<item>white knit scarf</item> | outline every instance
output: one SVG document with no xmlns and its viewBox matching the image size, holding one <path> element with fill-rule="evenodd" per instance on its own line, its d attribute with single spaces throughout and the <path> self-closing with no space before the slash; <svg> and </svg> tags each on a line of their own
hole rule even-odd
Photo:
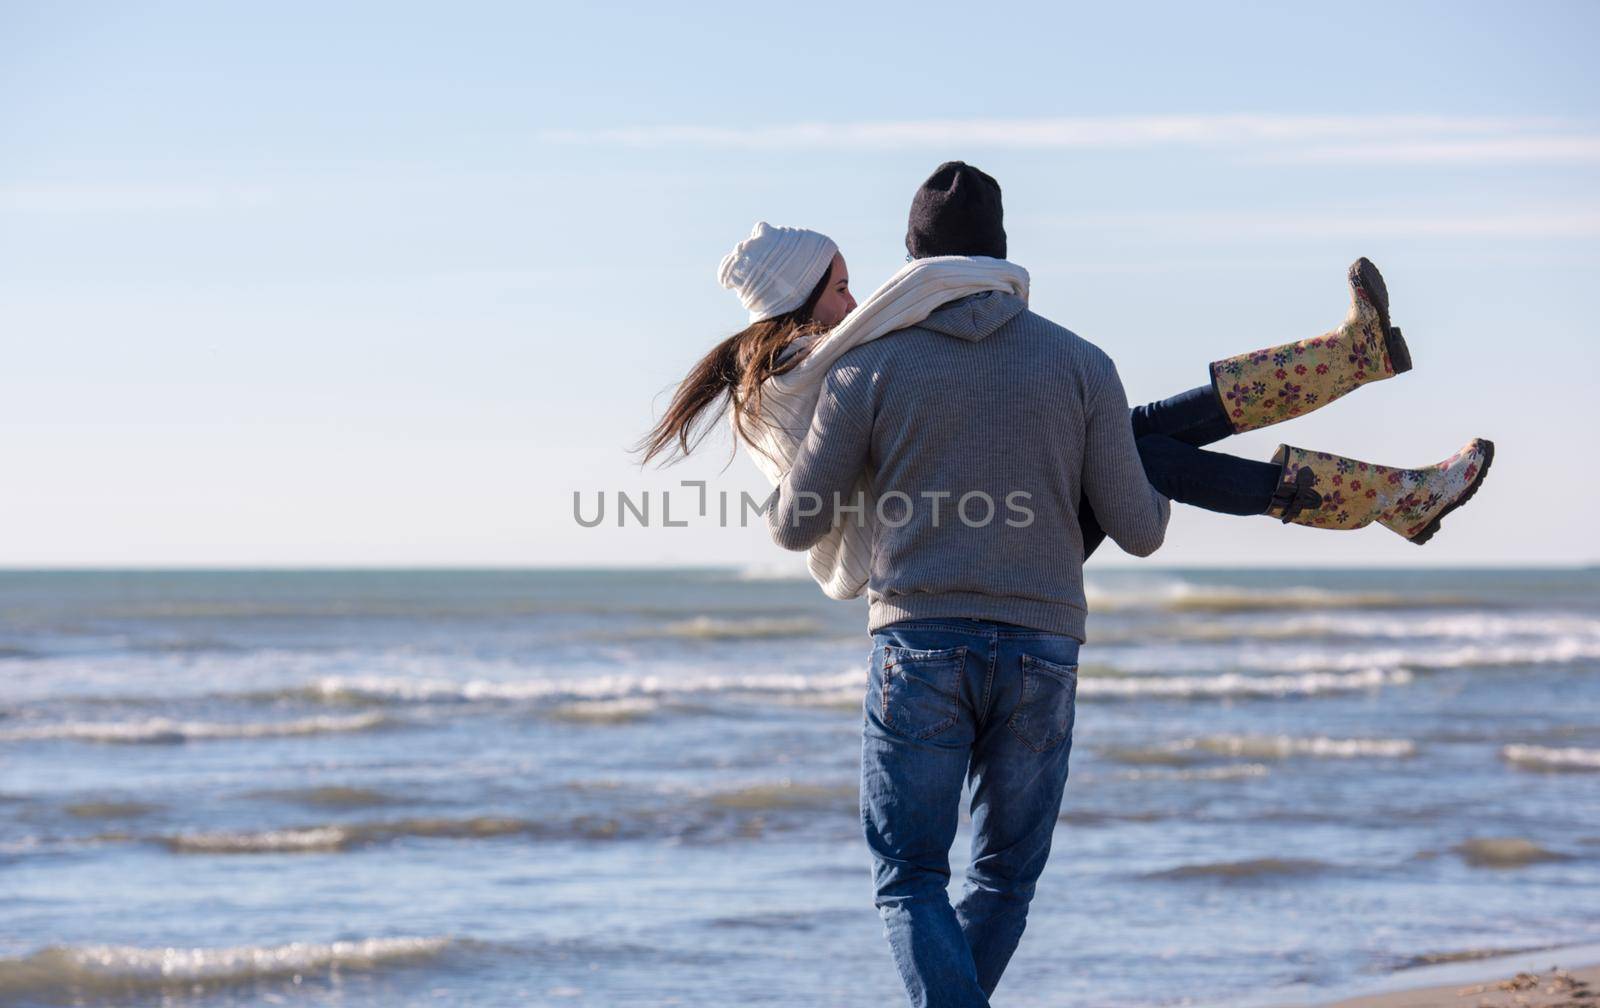
<svg viewBox="0 0 1600 1008">
<path fill-rule="evenodd" d="M 746 424 L 751 441 L 745 445 L 754 462 L 774 486 L 788 473 L 811 424 L 825 377 L 834 363 L 849 350 L 884 335 L 920 323 L 943 304 L 969 295 L 995 289 L 1028 298 L 1029 278 L 1027 271 L 1003 259 L 948 256 L 911 261 L 812 346 L 808 354 L 792 369 L 767 380 L 762 386 L 761 413 Z M 847 599 L 859 596 L 867 584 L 872 546 L 872 510 L 869 496 L 864 522 L 849 520 L 836 525 L 808 553 L 808 570 L 829 598 Z M 854 494 L 871 492 L 864 473 L 844 504 L 854 503 Z"/>
</svg>

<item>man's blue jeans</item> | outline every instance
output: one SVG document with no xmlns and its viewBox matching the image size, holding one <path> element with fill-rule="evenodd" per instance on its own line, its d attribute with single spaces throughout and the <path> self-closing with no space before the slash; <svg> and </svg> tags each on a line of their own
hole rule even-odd
<svg viewBox="0 0 1600 1008">
<path fill-rule="evenodd" d="M 1074 719 L 1079 642 L 1071 637 L 983 619 L 944 618 L 900 621 L 874 633 L 870 676 L 864 704 L 861 807 L 866 837 L 874 860 L 875 901 L 912 1006 L 983 1006 L 994 990 L 1022 935 L 1036 882 L 1046 862 L 1066 780 Z M 948 900 L 949 850 L 956 834 L 964 778 L 971 786 L 972 851 L 963 894 L 953 908 Z"/>
</svg>

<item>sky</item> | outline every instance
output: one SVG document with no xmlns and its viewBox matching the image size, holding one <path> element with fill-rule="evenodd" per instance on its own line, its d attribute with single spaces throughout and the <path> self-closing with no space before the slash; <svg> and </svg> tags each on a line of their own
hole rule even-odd
<svg viewBox="0 0 1600 1008">
<path fill-rule="evenodd" d="M 939 162 L 957 157 L 986 169 L 1004 187 L 1011 258 L 1032 274 L 1031 307 L 1107 350 L 1135 403 L 1203 384 L 1209 360 L 1330 330 L 1346 313 L 1345 267 L 1363 254 L 1382 267 L 1416 367 L 1308 416 L 1216 446 L 1262 460 L 1282 441 L 1401 467 L 1441 461 L 1475 435 L 1494 439 L 1498 455 L 1480 494 L 1421 549 L 1378 527 L 1344 534 L 1175 508 L 1166 546 L 1147 562 L 1104 550 L 1093 565 L 1465 565 L 1597 562 L 1600 468 L 1593 460 L 1600 252 L 1600 6 L 1584 3 L 786 5 L 33 3 L 0 1 L 0 566 L 729 565 L 776 571 L 799 569 L 755 521 L 731 528 L 697 515 L 698 480 L 713 494 L 765 496 L 766 482 L 721 434 L 681 466 L 643 470 L 629 451 L 690 364 L 742 324 L 742 309 L 714 280 L 717 262 L 758 220 L 822 230 L 840 242 L 858 298 L 901 266 L 906 212 L 913 190 Z M 654 498 L 651 527 L 615 527 L 616 494 Z M 585 529 L 574 518 L 574 496 L 611 505 L 604 525 Z M 663 497 L 684 526 L 661 527 Z"/>
</svg>

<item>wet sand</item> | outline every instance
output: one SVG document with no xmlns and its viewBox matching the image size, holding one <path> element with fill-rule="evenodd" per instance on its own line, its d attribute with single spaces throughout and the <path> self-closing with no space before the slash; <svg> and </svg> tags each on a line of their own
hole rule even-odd
<svg viewBox="0 0 1600 1008">
<path fill-rule="evenodd" d="M 1455 984 L 1360 997 L 1331 1004 L 1324 1008 L 1600 1008 L 1600 966 L 1569 971 L 1555 968 L 1535 973 L 1529 972 L 1481 983 Z"/>
</svg>

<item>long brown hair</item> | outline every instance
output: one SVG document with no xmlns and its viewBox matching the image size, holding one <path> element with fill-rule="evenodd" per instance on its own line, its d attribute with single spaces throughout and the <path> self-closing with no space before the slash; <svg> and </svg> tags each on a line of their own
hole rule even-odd
<svg viewBox="0 0 1600 1008">
<path fill-rule="evenodd" d="M 641 465 L 662 456 L 665 465 L 691 454 L 731 405 L 735 429 L 748 442 L 747 423 L 759 422 L 762 383 L 792 368 L 804 357 L 803 351 L 779 363 L 780 353 L 800 336 L 824 332 L 831 328 L 812 322 L 812 315 L 834 272 L 831 264 L 802 305 L 793 311 L 754 323 L 720 343 L 694 365 L 677 387 L 666 413 L 633 449 L 642 454 Z"/>
</svg>

